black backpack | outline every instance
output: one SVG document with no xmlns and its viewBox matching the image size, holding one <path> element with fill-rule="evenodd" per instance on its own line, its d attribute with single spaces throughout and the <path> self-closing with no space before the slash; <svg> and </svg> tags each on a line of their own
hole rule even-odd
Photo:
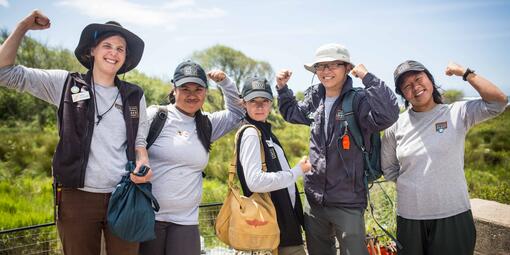
<svg viewBox="0 0 510 255">
<path fill-rule="evenodd" d="M 358 87 L 350 89 L 343 97 L 342 102 L 342 110 L 346 123 L 344 123 L 354 141 L 355 145 L 362 151 L 364 162 L 364 182 L 367 193 L 367 198 L 373 220 L 385 234 L 393 240 L 399 249 L 402 249 L 402 245 L 398 242 L 396 238 L 385 229 L 380 224 L 375 218 L 373 212 L 374 206 L 370 199 L 370 188 L 375 183 L 380 184 L 375 181 L 383 175 L 380 158 L 381 146 L 381 137 L 379 132 L 375 132 L 370 135 L 370 148 L 367 150 L 365 141 L 355 117 L 353 101 L 355 94 L 363 89 Z M 381 187 L 380 187 L 387 199 L 392 203 L 391 199 Z"/>
</svg>

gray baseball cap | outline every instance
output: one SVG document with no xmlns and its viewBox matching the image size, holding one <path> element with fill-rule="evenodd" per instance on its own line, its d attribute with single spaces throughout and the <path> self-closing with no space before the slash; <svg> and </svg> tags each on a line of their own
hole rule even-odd
<svg viewBox="0 0 510 255">
<path fill-rule="evenodd" d="M 396 89 L 398 89 L 400 81 L 399 79 L 406 73 L 412 71 L 416 71 L 421 72 L 419 71 L 424 71 L 428 72 L 428 71 L 424 65 L 419 62 L 412 60 L 408 60 L 398 65 L 394 72 L 394 80 Z"/>
<path fill-rule="evenodd" d="M 272 101 L 273 100 L 273 96 L 270 84 L 269 83 L 265 78 L 253 77 L 247 79 L 244 85 L 241 93 L 244 100 L 247 101 L 251 100 L 257 97 L 267 98 L 268 99 Z"/>
</svg>

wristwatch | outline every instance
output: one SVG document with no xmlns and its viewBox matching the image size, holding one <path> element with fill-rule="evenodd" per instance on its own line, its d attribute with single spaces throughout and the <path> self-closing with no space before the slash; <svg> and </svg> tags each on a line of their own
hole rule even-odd
<svg viewBox="0 0 510 255">
<path fill-rule="evenodd" d="M 467 76 L 470 74 L 475 73 L 475 71 L 470 69 L 471 68 L 467 68 L 465 72 L 462 77 L 464 81 L 467 81 Z"/>
</svg>

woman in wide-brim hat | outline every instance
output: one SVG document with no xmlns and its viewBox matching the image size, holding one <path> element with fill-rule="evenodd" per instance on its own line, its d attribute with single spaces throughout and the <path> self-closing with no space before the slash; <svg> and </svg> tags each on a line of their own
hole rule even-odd
<svg viewBox="0 0 510 255">
<path fill-rule="evenodd" d="M 125 173 L 125 166 L 128 161 L 136 161 L 137 170 L 142 164 L 148 165 L 145 137 L 147 133 L 146 106 L 143 90 L 139 86 L 120 80 L 117 75 L 130 71 L 138 64 L 143 54 L 144 42 L 137 36 L 115 22 L 109 22 L 105 24 L 90 24 L 83 30 L 75 54 L 78 59 L 88 70 L 85 75 L 62 70 L 48 70 L 32 68 L 14 64 L 17 50 L 26 32 L 30 30 L 42 30 L 50 27 L 50 20 L 40 12 L 36 10 L 19 22 L 15 29 L 0 47 L 0 86 L 25 91 L 32 95 L 58 107 L 59 141 L 53 159 L 53 174 L 58 193 L 56 197 L 57 226 L 65 254 L 100 254 L 101 235 L 104 234 L 108 254 L 137 254 L 139 243 L 123 241 L 112 234 L 107 225 L 106 216 L 110 195 Z M 150 179 L 152 172 L 144 177 L 130 176 L 134 182 L 144 182 Z"/>
</svg>

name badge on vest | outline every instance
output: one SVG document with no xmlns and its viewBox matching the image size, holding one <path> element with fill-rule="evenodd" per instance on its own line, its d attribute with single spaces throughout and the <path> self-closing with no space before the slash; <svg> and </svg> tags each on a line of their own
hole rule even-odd
<svg viewBox="0 0 510 255">
<path fill-rule="evenodd" d="M 89 91 L 82 90 L 82 92 L 70 95 L 72 96 L 72 101 L 75 102 L 81 101 L 85 100 L 90 99 L 90 95 Z"/>
<path fill-rule="evenodd" d="M 270 155 L 272 159 L 276 159 L 277 157 L 276 151 L 274 147 L 274 142 L 273 144 L 272 140 L 266 140 L 266 142 L 269 148 Z"/>
</svg>

